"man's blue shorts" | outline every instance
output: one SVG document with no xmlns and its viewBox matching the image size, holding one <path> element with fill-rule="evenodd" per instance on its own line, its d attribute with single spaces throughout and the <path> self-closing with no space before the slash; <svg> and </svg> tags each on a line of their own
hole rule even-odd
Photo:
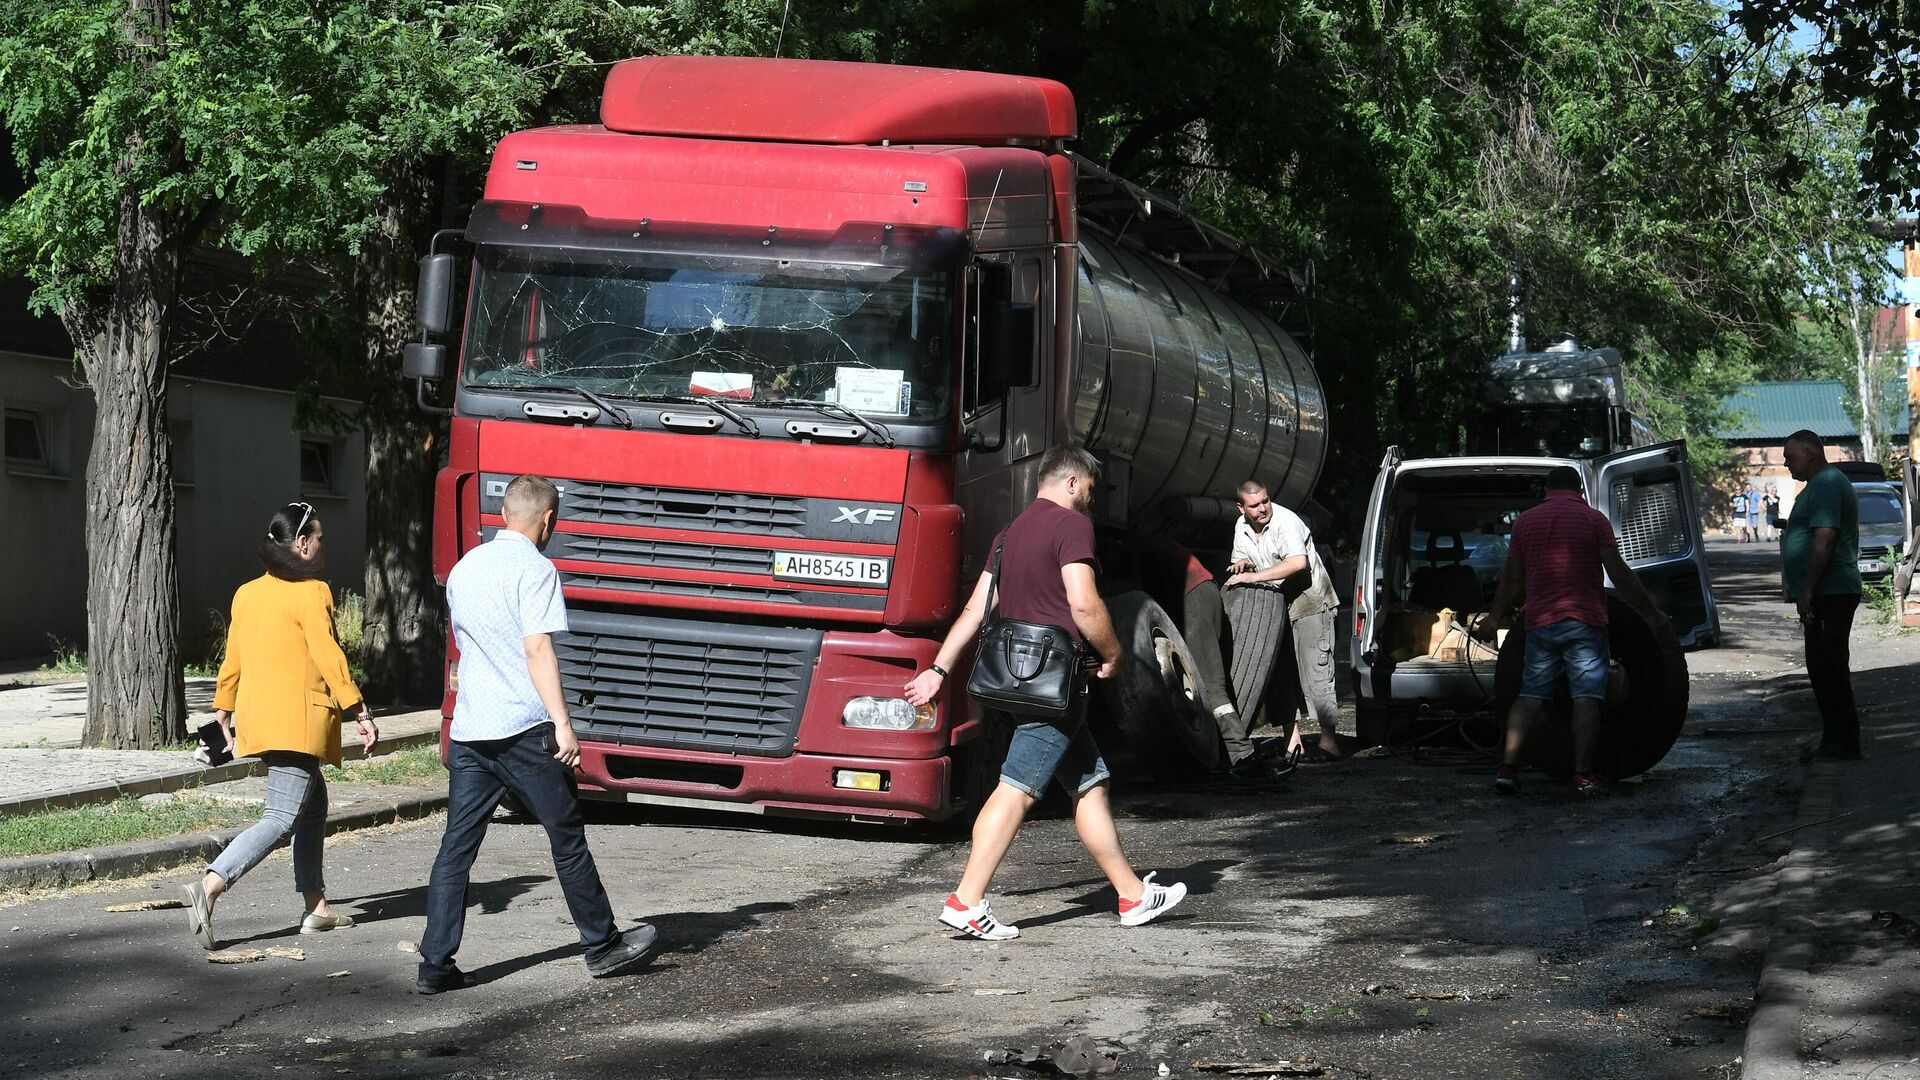
<svg viewBox="0 0 1920 1080">
<path fill-rule="evenodd" d="M 1572 699 L 1606 699 L 1609 662 L 1608 632 L 1606 627 L 1595 627 L 1576 620 L 1565 620 L 1526 632 L 1524 673 L 1519 697 L 1551 701 L 1555 696 L 1564 672 Z"/>
<path fill-rule="evenodd" d="M 1071 796 L 1082 794 L 1110 778 L 1110 773 L 1089 730 L 1086 719 L 1087 692 L 1082 686 L 1074 696 L 1074 705 L 1057 721 L 1034 721 L 1029 717 L 1023 717 L 1013 733 L 999 780 L 1037 799 L 1041 796 L 1049 779 L 1056 780 Z"/>
</svg>

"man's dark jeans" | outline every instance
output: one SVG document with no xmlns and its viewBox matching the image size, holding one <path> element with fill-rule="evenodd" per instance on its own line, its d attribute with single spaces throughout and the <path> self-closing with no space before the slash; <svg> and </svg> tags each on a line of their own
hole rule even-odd
<svg viewBox="0 0 1920 1080">
<path fill-rule="evenodd" d="M 1823 722 L 1823 747 L 1842 752 L 1857 752 L 1860 747 L 1860 731 L 1850 674 L 1849 635 L 1860 597 L 1856 595 L 1828 595 L 1814 597 L 1810 619 L 1804 630 L 1808 675 Z"/>
<path fill-rule="evenodd" d="M 427 927 L 420 944 L 419 978 L 433 983 L 445 978 L 461 942 L 468 901 L 469 875 L 493 812 L 505 794 L 510 792 L 523 808 L 546 828 L 559 882 L 590 963 L 621 943 L 609 902 L 587 843 L 571 770 L 552 757 L 555 747 L 552 723 L 544 723 L 508 739 L 449 743 L 449 800 L 446 830 L 430 879 L 427 901 Z"/>
</svg>

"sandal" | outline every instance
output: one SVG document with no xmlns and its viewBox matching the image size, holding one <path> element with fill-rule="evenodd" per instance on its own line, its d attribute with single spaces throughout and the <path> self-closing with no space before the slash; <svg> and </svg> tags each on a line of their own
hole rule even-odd
<svg viewBox="0 0 1920 1080">
<path fill-rule="evenodd" d="M 197 881 L 182 887 L 186 895 L 190 930 L 204 950 L 212 951 L 216 948 L 212 932 L 210 906 L 203 884 Z"/>
<path fill-rule="evenodd" d="M 1308 764 L 1328 764 L 1344 760 L 1343 756 L 1328 751 L 1318 745 L 1304 746 L 1294 753 L 1299 761 Z"/>
</svg>

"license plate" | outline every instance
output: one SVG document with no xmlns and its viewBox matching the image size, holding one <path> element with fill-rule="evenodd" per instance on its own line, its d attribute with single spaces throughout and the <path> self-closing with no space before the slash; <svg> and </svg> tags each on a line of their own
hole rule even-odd
<svg viewBox="0 0 1920 1080">
<path fill-rule="evenodd" d="M 890 558 L 848 556 L 814 552 L 791 552 L 775 551 L 773 558 L 773 576 L 777 578 L 827 582 L 879 588 L 887 586 L 890 576 Z"/>
</svg>

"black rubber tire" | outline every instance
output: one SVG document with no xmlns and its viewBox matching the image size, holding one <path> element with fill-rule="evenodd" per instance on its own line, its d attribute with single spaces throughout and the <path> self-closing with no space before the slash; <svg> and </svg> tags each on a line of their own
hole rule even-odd
<svg viewBox="0 0 1920 1080">
<path fill-rule="evenodd" d="M 1278 590 L 1253 587 L 1241 587 L 1228 591 L 1227 612 L 1233 645 L 1230 669 L 1230 682 L 1236 703 L 1249 716 L 1265 700 L 1288 629 L 1288 599 Z"/>
<path fill-rule="evenodd" d="M 1603 775 L 1621 779 L 1645 773 L 1663 759 L 1677 740 L 1686 719 L 1689 697 L 1688 670 L 1684 654 L 1668 619 L 1646 620 L 1612 592 L 1608 593 L 1609 643 L 1610 655 L 1624 674 L 1625 696 L 1609 698 L 1603 710 L 1603 725 L 1596 769 Z M 1558 777 L 1573 772 L 1571 703 L 1564 689 L 1549 706 L 1547 719 L 1530 736 L 1523 756 L 1526 763 Z M 1524 633 L 1510 632 L 1498 658 L 1495 676 L 1495 715 L 1504 720 L 1518 695 L 1524 663 Z"/>
<path fill-rule="evenodd" d="M 1107 598 L 1109 613 L 1126 660 L 1116 678 L 1095 681 L 1093 707 L 1101 726 L 1112 725 L 1102 749 L 1109 751 L 1109 768 L 1168 781 L 1196 779 L 1218 768 L 1224 761 L 1224 747 L 1177 620 L 1143 592 L 1129 591 Z"/>
</svg>

